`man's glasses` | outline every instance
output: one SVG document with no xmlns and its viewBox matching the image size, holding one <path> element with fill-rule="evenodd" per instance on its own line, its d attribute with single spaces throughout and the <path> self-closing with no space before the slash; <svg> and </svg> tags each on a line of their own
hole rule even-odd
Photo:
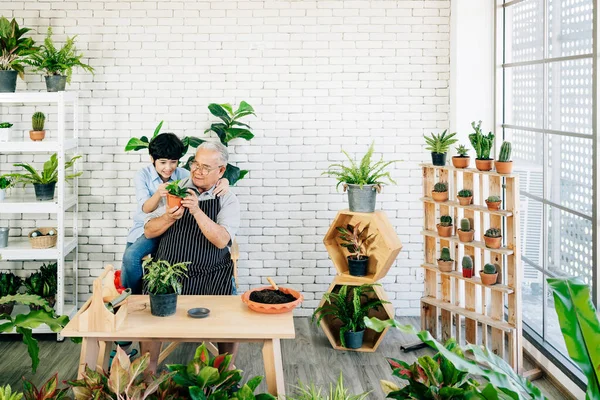
<svg viewBox="0 0 600 400">
<path fill-rule="evenodd" d="M 195 162 L 192 162 L 190 167 L 192 172 L 193 171 L 199 170 L 201 174 L 206 175 L 207 175 L 213 171 L 218 169 L 222 166 L 219 166 L 212 168 L 209 166 L 202 164 L 200 164 L 194 161 Z"/>
</svg>

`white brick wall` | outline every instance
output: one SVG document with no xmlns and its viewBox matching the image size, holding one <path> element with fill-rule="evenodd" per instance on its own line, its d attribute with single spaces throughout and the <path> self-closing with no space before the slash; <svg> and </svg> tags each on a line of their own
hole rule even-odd
<svg viewBox="0 0 600 400">
<path fill-rule="evenodd" d="M 422 284 L 415 280 L 415 272 L 422 259 L 422 240 L 419 233 L 422 222 L 420 162 L 430 157 L 423 149 L 422 134 L 449 126 L 449 0 L 319 1 L 124 1 L 2 1 L 0 13 L 34 29 L 36 39 L 41 40 L 50 24 L 61 42 L 65 35 L 78 35 L 78 45 L 96 70 L 95 76 L 75 74 L 70 90 L 79 90 L 84 112 L 81 127 L 85 174 L 81 181 L 80 293 L 87 294 L 92 277 L 108 262 L 120 263 L 134 203 L 132 177 L 147 161 L 147 155 L 122 151 L 129 137 L 150 134 L 158 121 L 165 119 L 165 129 L 183 135 L 200 135 L 213 119 L 206 108 L 210 102 L 250 102 L 259 116 L 250 122 L 257 137 L 249 143 L 240 142 L 231 147 L 234 162 L 251 172 L 234 190 L 242 204 L 240 280 L 241 290 L 265 282 L 265 275 L 277 276 L 277 282 L 303 290 L 306 300 L 299 314 L 308 316 L 331 281 L 334 271 L 321 240 L 337 210 L 347 207 L 346 195 L 335 191 L 335 180 L 320 175 L 331 162 L 342 160 L 340 148 L 361 156 L 372 140 L 385 159 L 402 159 L 391 172 L 399 185 L 385 187 L 377 206 L 387 212 L 405 247 L 383 283 L 399 315 L 418 315 Z M 29 74 L 18 90 L 44 90 L 41 77 Z M 12 113 L 24 112 L 23 120 L 28 122 L 31 110 L 13 109 Z"/>
</svg>

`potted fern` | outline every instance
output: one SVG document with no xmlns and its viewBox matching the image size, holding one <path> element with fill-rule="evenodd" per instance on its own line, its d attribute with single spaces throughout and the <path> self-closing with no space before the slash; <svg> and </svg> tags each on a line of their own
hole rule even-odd
<svg viewBox="0 0 600 400">
<path fill-rule="evenodd" d="M 504 141 L 501 146 L 499 155 L 497 160 L 495 164 L 496 171 L 500 174 L 508 174 L 512 173 L 513 165 L 512 161 L 510 160 L 511 152 L 511 142 Z"/>
<path fill-rule="evenodd" d="M 45 115 L 41 112 L 35 112 L 32 116 L 32 129 L 29 133 L 30 135 L 30 139 L 34 141 L 42 141 L 45 137 L 45 132 L 44 128 L 45 120 Z"/>
<path fill-rule="evenodd" d="M 475 132 L 469 135 L 469 139 L 476 152 L 476 168 L 481 171 L 488 171 L 492 170 L 494 158 L 490 158 L 491 149 L 494 141 L 494 135 L 490 131 L 486 136 L 481 129 L 481 122 L 480 120 L 476 126 L 474 121 L 472 122 L 472 126 Z"/>
<path fill-rule="evenodd" d="M 455 168 L 458 168 L 463 169 L 469 167 L 470 162 L 470 158 L 467 154 L 468 150 L 464 145 L 460 145 L 455 148 L 457 149 L 456 150 L 458 155 L 453 157 L 452 158 L 452 163 Z"/>
<path fill-rule="evenodd" d="M 349 274 L 353 276 L 364 276 L 367 274 L 367 270 L 369 258 L 366 254 L 365 246 L 367 245 L 367 242 L 373 238 L 375 234 L 366 235 L 368 228 L 368 224 L 364 229 L 360 230 L 360 223 L 358 223 L 354 226 L 349 224 L 345 227 L 336 227 L 336 228 L 340 234 L 340 238 L 342 241 L 341 246 L 347 249 L 351 253 L 347 257 L 349 270 Z"/>
<path fill-rule="evenodd" d="M 453 139 L 456 133 L 447 134 L 447 129 L 440 134 L 431 133 L 431 137 L 424 136 L 427 145 L 426 150 L 431 151 L 432 160 L 432 164 L 436 166 L 445 166 L 446 162 L 446 157 L 449 147 L 453 144 L 457 142 L 457 139 Z"/>
<path fill-rule="evenodd" d="M 182 201 L 187 195 L 187 189 L 184 184 L 183 180 L 177 180 L 168 184 L 165 188 L 168 192 L 167 197 L 167 208 L 181 207 Z"/>
<path fill-rule="evenodd" d="M 342 285 L 338 292 L 327 292 L 322 296 L 325 301 L 324 305 L 316 309 L 312 316 L 312 321 L 320 325 L 321 320 L 326 317 L 341 321 L 341 325 L 339 335 L 341 346 L 350 349 L 357 349 L 362 347 L 365 327 L 364 319 L 369 316 L 369 313 L 373 310 L 377 311 L 383 304 L 390 303 L 371 296 L 375 291 L 373 286 L 381 286 L 378 284 L 365 284 L 351 288 L 346 285 Z"/>
<path fill-rule="evenodd" d="M 354 160 L 342 149 L 343 154 L 348 158 L 350 165 L 348 166 L 338 163 L 331 164 L 328 170 L 321 175 L 329 175 L 335 177 L 338 181 L 336 188 L 343 183 L 344 191 L 348 190 L 349 205 L 350 211 L 357 212 L 374 212 L 376 200 L 376 194 L 381 191 L 381 187 L 383 180 L 387 180 L 392 183 L 396 183 L 391 177 L 389 172 L 383 170 L 398 160 L 384 162 L 383 158 L 376 162 L 371 161 L 374 149 L 374 144 L 372 143 L 367 152 L 363 157 L 360 163 Z"/>
<path fill-rule="evenodd" d="M 172 315 L 176 312 L 177 304 L 177 295 L 181 292 L 182 286 L 180 280 L 187 277 L 186 273 L 189 262 L 176 263 L 171 265 L 167 260 L 155 260 L 149 258 L 142 263 L 145 271 L 143 278 L 145 282 L 145 290 L 149 293 L 151 313 L 152 315 L 163 317 Z"/>
<path fill-rule="evenodd" d="M 11 22 L 6 18 L 2 16 L 0 19 L 0 92 L 15 92 L 16 86 L 17 75 L 24 80 L 24 68 L 23 64 L 32 54 L 38 50 L 34 45 L 34 39 L 22 37 L 32 29 L 26 28 L 20 28 L 14 17 Z"/>
<path fill-rule="evenodd" d="M 0 298 L 8 296 L 16 295 L 22 285 L 22 279 L 11 272 L 5 273 L 0 273 Z M 12 313 L 15 303 L 15 301 L 4 303 L 5 304 L 0 303 L 0 315 L 5 314 L 9 315 Z"/>
</svg>

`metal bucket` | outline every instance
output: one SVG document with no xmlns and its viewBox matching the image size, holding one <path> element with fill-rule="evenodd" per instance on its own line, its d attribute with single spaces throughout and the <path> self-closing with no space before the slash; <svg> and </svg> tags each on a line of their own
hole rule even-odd
<svg viewBox="0 0 600 400">
<path fill-rule="evenodd" d="M 380 185 L 363 185 L 362 188 L 358 185 L 352 184 L 348 184 L 349 210 L 355 212 L 362 212 L 369 213 L 374 212 L 375 208 L 377 191 Z"/>
<path fill-rule="evenodd" d="M 9 228 L 5 227 L 1 227 L 0 230 L 0 248 L 5 248 L 8 246 L 9 232 Z"/>
<path fill-rule="evenodd" d="M 58 75 L 53 75 L 51 76 L 46 76 L 45 79 L 48 93 L 49 92 L 53 92 L 64 91 L 65 89 L 67 77 L 66 76 Z"/>
<path fill-rule="evenodd" d="M 16 90 L 17 71 L 11 70 L 7 71 L 0 71 L 0 92 L 15 92 Z"/>
</svg>

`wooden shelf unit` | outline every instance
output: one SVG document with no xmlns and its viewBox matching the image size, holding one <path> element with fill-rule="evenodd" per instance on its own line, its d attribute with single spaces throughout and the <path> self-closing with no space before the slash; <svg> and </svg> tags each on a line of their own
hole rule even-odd
<svg viewBox="0 0 600 400">
<path fill-rule="evenodd" d="M 425 269 L 424 296 L 421 300 L 421 319 L 422 329 L 426 329 L 435 337 L 443 341 L 453 336 L 460 343 L 482 344 L 495 354 L 505 359 L 516 372 L 522 372 L 522 320 L 519 215 L 519 183 L 517 174 L 502 175 L 492 171 L 479 171 L 475 169 L 459 169 L 449 166 L 445 168 L 422 163 L 424 222 L 422 234 L 424 238 L 424 262 L 421 266 Z M 441 215 L 452 215 L 454 228 L 459 228 L 461 218 L 469 218 L 477 240 L 471 242 L 461 242 L 456 236 L 440 238 L 435 229 Z M 489 262 L 497 265 L 499 274 L 497 285 L 483 285 L 478 276 L 484 264 Z M 484 232 L 491 227 L 502 229 L 503 245 L 500 249 L 488 249 L 483 242 Z M 436 262 L 442 247 L 449 247 L 455 262 L 454 271 L 447 273 L 439 271 Z M 436 202 L 430 197 L 434 186 L 439 181 L 449 182 L 449 200 L 444 202 Z M 473 278 L 462 278 L 462 258 L 465 254 L 471 256 L 474 262 Z M 488 211 L 484 200 L 491 195 L 503 196 L 503 208 L 497 211 Z M 470 189 L 473 193 L 473 205 L 461 206 L 457 200 L 457 192 L 462 189 Z M 464 338 L 461 324 L 464 319 Z"/>
</svg>

